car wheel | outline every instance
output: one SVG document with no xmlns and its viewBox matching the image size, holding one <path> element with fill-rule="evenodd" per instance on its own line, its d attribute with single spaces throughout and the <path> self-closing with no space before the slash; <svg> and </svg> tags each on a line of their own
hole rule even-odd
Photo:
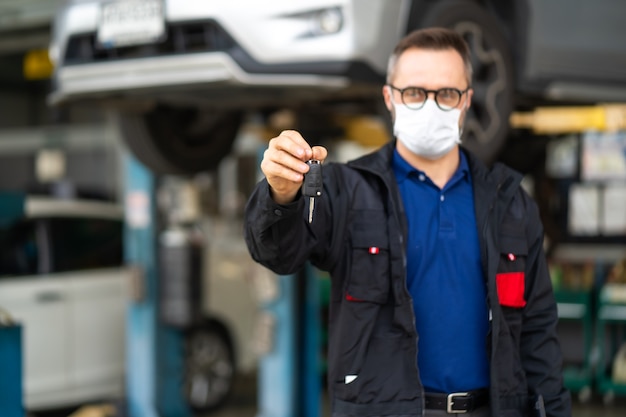
<svg viewBox="0 0 626 417">
<path fill-rule="evenodd" d="M 135 157 L 155 173 L 162 174 L 189 175 L 214 169 L 224 157 L 229 153 L 243 119 L 243 113 L 234 111 L 210 111 L 194 108 L 181 108 L 159 105 L 144 113 L 119 112 L 119 124 L 124 141 Z"/>
<path fill-rule="evenodd" d="M 511 52 L 497 20 L 477 4 L 466 1 L 439 2 L 429 13 L 426 19 L 420 25 L 425 26 L 438 26 L 451 28 L 461 34 L 470 46 L 473 74 L 472 87 L 474 91 L 471 106 L 468 112 L 463 131 L 463 145 L 485 162 L 490 163 L 494 161 L 505 144 L 509 133 L 509 118 L 514 106 L 514 73 Z"/>
<path fill-rule="evenodd" d="M 186 340 L 185 370 L 184 379 L 184 393 L 189 405 L 194 412 L 203 413 L 217 409 L 225 402 L 233 387 L 235 372 L 234 355 L 227 336 L 217 328 L 211 327 L 193 330 Z"/>
</svg>

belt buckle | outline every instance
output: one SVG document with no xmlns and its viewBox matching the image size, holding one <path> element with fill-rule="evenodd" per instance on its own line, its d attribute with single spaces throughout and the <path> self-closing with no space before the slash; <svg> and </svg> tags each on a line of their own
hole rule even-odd
<svg viewBox="0 0 626 417">
<path fill-rule="evenodd" d="M 468 410 L 457 410 L 453 409 L 454 399 L 457 397 L 465 397 L 469 396 L 469 392 L 460 392 L 456 393 L 450 393 L 447 397 L 447 410 L 446 408 L 447 413 L 452 414 L 468 413 Z"/>
</svg>

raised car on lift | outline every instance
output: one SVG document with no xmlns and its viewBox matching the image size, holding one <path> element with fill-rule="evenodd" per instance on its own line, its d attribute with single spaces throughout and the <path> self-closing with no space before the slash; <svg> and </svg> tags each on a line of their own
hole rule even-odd
<svg viewBox="0 0 626 417">
<path fill-rule="evenodd" d="M 126 142 L 139 158 L 156 172 L 188 174 L 213 168 L 228 151 L 247 111 L 261 111 L 264 115 L 287 106 L 303 118 L 313 118 L 318 126 L 329 113 L 346 110 L 370 113 L 385 113 L 380 97 L 389 52 L 400 37 L 411 30 L 432 25 L 451 27 L 463 34 L 471 47 L 475 74 L 473 103 L 464 132 L 464 144 L 488 162 L 497 158 L 509 135 L 508 117 L 513 109 L 553 102 L 586 103 L 621 100 L 626 94 L 626 29 L 620 18 L 626 14 L 626 3 L 614 0 L 589 1 L 583 0 L 517 0 L 505 2 L 493 0 L 333 0 L 272 1 L 236 0 L 225 2 L 199 2 L 191 0 L 73 0 L 59 12 L 54 27 L 54 37 L 50 50 L 55 63 L 54 89 L 49 101 L 57 104 L 90 101 L 115 107 L 119 114 Z"/>
</svg>

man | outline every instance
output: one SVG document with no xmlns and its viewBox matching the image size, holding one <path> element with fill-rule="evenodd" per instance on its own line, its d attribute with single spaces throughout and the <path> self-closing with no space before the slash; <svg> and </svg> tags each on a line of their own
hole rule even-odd
<svg viewBox="0 0 626 417">
<path fill-rule="evenodd" d="M 562 383 L 560 347 L 556 336 L 557 312 L 542 246 L 543 232 L 536 206 L 520 186 L 520 175 L 498 163 L 490 170 L 460 146 L 460 131 L 472 98 L 470 58 L 467 45 L 455 32 L 439 27 L 413 32 L 399 42 L 389 60 L 388 77 L 382 93 L 394 121 L 395 140 L 375 152 L 347 164 L 328 164 L 323 171 L 324 193 L 315 200 L 313 218 L 309 219 L 308 200 L 300 191 L 309 159 L 325 160 L 328 150 L 318 146 L 311 147 L 297 131 L 285 131 L 271 140 L 260 165 L 266 178 L 259 183 L 246 208 L 246 241 L 254 259 L 281 275 L 295 272 L 308 260 L 332 275 L 329 329 L 329 385 L 333 416 L 437 416 L 463 412 L 473 416 L 570 416 L 570 398 Z"/>
</svg>

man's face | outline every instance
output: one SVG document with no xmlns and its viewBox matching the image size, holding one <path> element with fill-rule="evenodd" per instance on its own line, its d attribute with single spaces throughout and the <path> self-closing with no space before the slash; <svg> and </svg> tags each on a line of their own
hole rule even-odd
<svg viewBox="0 0 626 417">
<path fill-rule="evenodd" d="M 399 56 L 391 83 L 395 87 L 402 89 L 409 87 L 419 87 L 429 90 L 437 90 L 443 88 L 453 88 L 463 91 L 469 87 L 463 61 L 459 53 L 453 49 L 436 50 L 412 48 L 407 50 Z M 398 104 L 402 103 L 400 92 L 396 90 L 391 91 L 386 85 L 383 89 L 383 94 L 386 105 L 391 113 L 393 121 L 395 118 L 394 109 L 392 101 Z M 469 90 L 462 98 L 457 107 L 463 110 L 458 124 L 462 127 L 467 110 L 470 105 L 473 91 Z M 434 100 L 434 96 L 431 92 L 427 100 Z"/>
</svg>

